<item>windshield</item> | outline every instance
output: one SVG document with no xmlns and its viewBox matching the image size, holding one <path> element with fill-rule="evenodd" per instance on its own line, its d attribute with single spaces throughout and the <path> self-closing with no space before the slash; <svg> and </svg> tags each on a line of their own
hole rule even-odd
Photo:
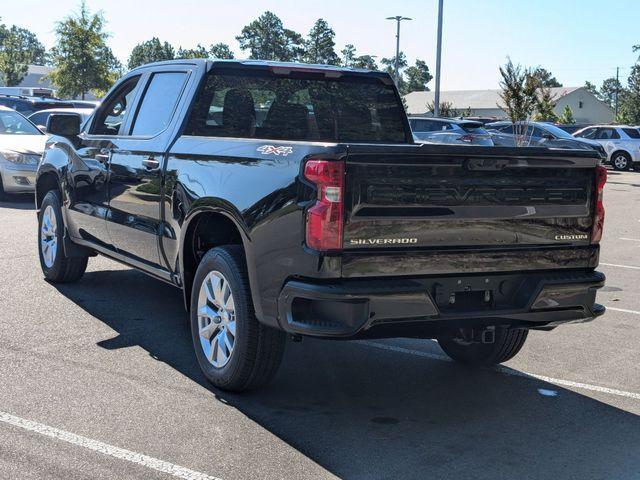
<svg viewBox="0 0 640 480">
<path fill-rule="evenodd" d="M 564 130 L 554 125 L 546 124 L 548 125 L 544 125 L 543 129 L 554 135 L 555 137 L 560 138 L 566 138 L 570 139 L 574 138 L 573 136 Z"/>
<path fill-rule="evenodd" d="M 7 135 L 38 135 L 43 134 L 32 123 L 23 116 L 16 112 L 10 111 L 0 111 L 0 134 Z"/>
</svg>

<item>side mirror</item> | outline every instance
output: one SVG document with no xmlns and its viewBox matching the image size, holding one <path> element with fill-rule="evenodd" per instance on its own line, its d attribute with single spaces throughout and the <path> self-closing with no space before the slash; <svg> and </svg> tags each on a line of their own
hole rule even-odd
<svg viewBox="0 0 640 480">
<path fill-rule="evenodd" d="M 54 114 L 50 115 L 47 121 L 46 132 L 50 134 L 66 137 L 74 137 L 80 134 L 80 116 L 75 113 L 63 113 L 61 114 Z"/>
<path fill-rule="evenodd" d="M 551 134 L 547 132 L 545 132 L 542 134 L 542 138 L 546 140 L 553 140 L 555 137 Z"/>
</svg>

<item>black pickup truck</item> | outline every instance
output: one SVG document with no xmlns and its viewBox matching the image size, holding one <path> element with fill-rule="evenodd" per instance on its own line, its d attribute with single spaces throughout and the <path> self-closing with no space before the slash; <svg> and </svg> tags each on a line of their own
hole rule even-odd
<svg viewBox="0 0 640 480">
<path fill-rule="evenodd" d="M 36 195 L 41 268 L 51 282 L 72 282 L 83 276 L 89 256 L 103 254 L 183 290 L 197 359 L 207 379 L 220 388 L 239 391 L 257 387 L 270 380 L 279 366 L 287 337 L 297 340 L 305 336 L 339 339 L 399 337 L 436 338 L 446 353 L 457 361 L 483 365 L 507 361 L 520 350 L 530 329 L 550 330 L 562 323 L 588 321 L 604 313 L 604 307 L 593 302 L 605 276 L 596 271 L 604 217 L 602 197 L 606 175 L 596 151 L 414 144 L 399 94 L 388 74 L 334 67 L 252 61 L 181 60 L 147 65 L 129 72 L 116 84 L 83 128 L 73 114 L 55 114 L 47 122 L 51 136 L 38 169 Z"/>
</svg>

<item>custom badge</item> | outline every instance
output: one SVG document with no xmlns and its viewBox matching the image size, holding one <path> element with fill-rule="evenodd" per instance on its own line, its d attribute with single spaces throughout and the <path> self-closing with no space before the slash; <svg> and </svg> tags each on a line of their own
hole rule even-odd
<svg viewBox="0 0 640 480">
<path fill-rule="evenodd" d="M 265 155 L 272 154 L 280 156 L 287 156 L 293 152 L 293 148 L 289 146 L 280 146 L 268 145 L 264 145 L 257 148 L 257 152 L 258 151 Z"/>
</svg>

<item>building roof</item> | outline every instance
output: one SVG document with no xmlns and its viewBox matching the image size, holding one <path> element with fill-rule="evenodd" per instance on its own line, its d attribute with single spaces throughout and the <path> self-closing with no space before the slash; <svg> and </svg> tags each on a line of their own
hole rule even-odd
<svg viewBox="0 0 640 480">
<path fill-rule="evenodd" d="M 458 110 L 464 110 L 470 108 L 475 110 L 480 109 L 492 109 L 501 108 L 503 104 L 500 94 L 501 90 L 496 89 L 494 90 L 463 90 L 441 91 L 440 98 L 441 102 L 450 102 L 452 107 Z M 406 101 L 408 113 L 413 114 L 419 114 L 427 111 L 427 105 L 434 103 L 435 92 L 431 91 L 425 91 L 421 92 L 412 92 L 404 96 Z M 556 101 L 570 93 L 585 87 L 557 87 L 549 90 Z"/>
</svg>

